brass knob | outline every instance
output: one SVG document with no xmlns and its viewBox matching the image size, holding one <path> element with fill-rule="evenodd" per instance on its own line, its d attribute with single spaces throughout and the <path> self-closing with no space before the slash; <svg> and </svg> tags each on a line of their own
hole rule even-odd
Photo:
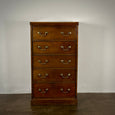
<svg viewBox="0 0 115 115">
<path fill-rule="evenodd" d="M 63 76 L 63 73 L 61 73 L 60 76 Z"/>
<path fill-rule="evenodd" d="M 72 32 L 68 32 L 68 34 L 72 34 Z"/>
<path fill-rule="evenodd" d="M 45 46 L 45 49 L 48 49 L 48 46 Z"/>
<path fill-rule="evenodd" d="M 49 32 L 45 32 L 46 36 L 48 33 Z"/>
<path fill-rule="evenodd" d="M 47 91 L 48 91 L 48 88 L 44 89 Z"/>
<path fill-rule="evenodd" d="M 60 91 L 63 91 L 63 88 L 61 88 Z"/>
<path fill-rule="evenodd" d="M 38 46 L 39 50 L 41 47 L 42 46 Z"/>
<path fill-rule="evenodd" d="M 69 88 L 66 90 L 70 91 L 72 89 Z"/>
<path fill-rule="evenodd" d="M 41 63 L 41 60 L 38 60 L 39 63 Z"/>
<path fill-rule="evenodd" d="M 63 60 L 59 60 L 63 63 L 65 61 Z"/>
<path fill-rule="evenodd" d="M 38 91 L 41 92 L 41 89 L 39 87 Z"/>
<path fill-rule="evenodd" d="M 68 72 L 68 76 L 71 76 L 70 72 L 69 74 Z"/>
<path fill-rule="evenodd" d="M 40 72 L 38 75 L 39 76 L 41 76 Z"/>
<path fill-rule="evenodd" d="M 45 60 L 46 63 L 48 63 L 48 60 Z"/>
<path fill-rule="evenodd" d="M 48 76 L 48 73 L 46 73 L 45 76 Z"/>
<path fill-rule="evenodd" d="M 72 60 L 68 60 L 69 64 L 71 61 Z"/>
<path fill-rule="evenodd" d="M 59 46 L 63 49 L 65 47 L 63 46 Z"/>
<path fill-rule="evenodd" d="M 71 46 L 68 46 L 69 49 L 71 49 Z"/>
</svg>

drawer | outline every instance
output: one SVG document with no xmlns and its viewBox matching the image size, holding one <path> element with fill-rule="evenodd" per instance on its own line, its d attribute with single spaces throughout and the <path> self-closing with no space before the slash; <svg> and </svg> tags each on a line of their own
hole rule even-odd
<svg viewBox="0 0 115 115">
<path fill-rule="evenodd" d="M 75 52 L 76 46 L 76 42 L 33 42 L 33 54 L 58 54 L 56 53 L 63 54 L 74 54 Z"/>
<path fill-rule="evenodd" d="M 34 69 L 33 72 L 33 81 L 34 83 L 43 82 L 53 82 L 51 81 L 55 82 L 62 81 L 64 82 L 69 81 L 75 81 L 75 75 L 76 77 L 75 69 Z"/>
<path fill-rule="evenodd" d="M 65 98 L 75 97 L 75 84 L 73 83 L 74 84 L 70 83 L 63 84 L 59 83 L 61 84 L 57 83 L 59 84 L 33 84 L 33 97 L 37 98 L 38 97 L 42 97 L 43 98 L 44 97 L 49 98 L 53 97 L 56 98 L 54 97 L 58 98 L 56 97 L 62 98 L 66 97 Z"/>
<path fill-rule="evenodd" d="M 74 26 L 75 27 L 71 26 L 49 26 L 45 25 L 47 26 L 33 26 L 33 40 L 76 40 L 77 35 L 76 34 L 76 29 L 78 29 Z"/>
<path fill-rule="evenodd" d="M 58 67 L 59 68 L 63 68 L 70 67 L 75 68 L 75 55 L 73 55 L 69 56 L 71 55 L 67 56 L 57 55 L 47 56 L 49 55 L 45 56 L 39 55 L 41 56 L 33 56 L 33 68 L 44 67 L 51 67 L 49 68 L 53 67 L 52 68 Z"/>
</svg>

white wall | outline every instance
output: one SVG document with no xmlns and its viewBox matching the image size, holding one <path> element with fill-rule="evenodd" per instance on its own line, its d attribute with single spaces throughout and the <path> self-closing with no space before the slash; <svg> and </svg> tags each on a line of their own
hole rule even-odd
<svg viewBox="0 0 115 115">
<path fill-rule="evenodd" d="M 78 86 L 78 92 L 115 92 L 115 33 L 115 4 L 115 0 L 0 0 L 0 94 L 15 93 L 31 93 L 31 74 L 30 69 L 31 71 L 30 58 L 30 27 L 29 22 L 32 21 L 80 21 L 79 30 L 79 63 Z"/>
</svg>

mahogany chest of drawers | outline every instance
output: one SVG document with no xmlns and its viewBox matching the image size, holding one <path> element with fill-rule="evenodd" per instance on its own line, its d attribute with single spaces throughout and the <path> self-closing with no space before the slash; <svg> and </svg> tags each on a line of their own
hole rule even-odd
<svg viewBox="0 0 115 115">
<path fill-rule="evenodd" d="M 32 91 L 32 95 L 31 104 L 34 105 L 63 104 L 68 105 L 77 103 L 77 74 L 78 47 L 78 22 L 30 22 L 31 28 L 31 65 Z"/>
</svg>

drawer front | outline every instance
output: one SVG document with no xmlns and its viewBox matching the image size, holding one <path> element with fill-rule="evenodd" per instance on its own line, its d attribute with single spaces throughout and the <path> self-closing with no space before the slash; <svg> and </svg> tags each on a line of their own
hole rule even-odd
<svg viewBox="0 0 115 115">
<path fill-rule="evenodd" d="M 76 43 L 74 42 L 34 42 L 33 45 L 33 54 L 58 54 L 56 53 L 63 54 L 74 54 L 75 53 Z"/>
<path fill-rule="evenodd" d="M 77 35 L 76 34 L 76 27 L 74 26 L 75 27 L 69 26 L 33 26 L 33 40 L 75 40 Z"/>
<path fill-rule="evenodd" d="M 34 84 L 33 87 L 34 88 L 33 91 L 33 95 L 35 98 L 40 97 L 44 97 L 48 98 L 55 97 L 61 97 L 62 98 L 67 97 L 65 98 L 75 97 L 75 84 L 69 83 L 63 84 L 59 83 L 61 84 Z"/>
<path fill-rule="evenodd" d="M 63 68 L 61 67 L 67 68 L 65 67 L 70 67 L 74 68 L 75 66 L 75 56 L 74 55 L 68 56 L 60 56 L 62 55 L 58 56 L 55 55 L 51 56 L 43 56 L 39 55 L 41 56 L 33 56 L 33 66 L 34 68 L 43 67 L 54 67 L 52 68 L 56 67 L 61 68 L 59 67 Z"/>
<path fill-rule="evenodd" d="M 61 82 L 65 81 L 63 82 L 70 81 L 75 81 L 75 75 L 76 77 L 75 73 L 75 69 L 34 69 L 33 72 L 33 81 L 34 83 L 43 82 L 56 82 L 63 81 Z"/>
</svg>

